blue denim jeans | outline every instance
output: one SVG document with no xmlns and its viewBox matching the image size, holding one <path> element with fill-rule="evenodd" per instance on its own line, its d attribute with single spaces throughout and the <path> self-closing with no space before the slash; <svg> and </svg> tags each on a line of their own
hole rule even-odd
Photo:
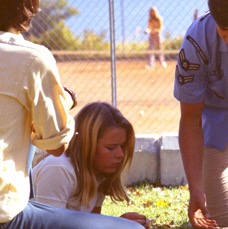
<svg viewBox="0 0 228 229">
<path fill-rule="evenodd" d="M 107 216 L 99 214 L 92 213 L 88 213 L 72 210 L 60 208 L 55 208 L 51 206 L 43 204 L 37 202 L 29 201 L 29 202 L 26 208 L 12 220 L 8 223 L 0 224 L 0 229 L 62 229 L 129 229 L 143 229 L 144 227 L 137 223 L 123 218 L 117 217 Z"/>
</svg>

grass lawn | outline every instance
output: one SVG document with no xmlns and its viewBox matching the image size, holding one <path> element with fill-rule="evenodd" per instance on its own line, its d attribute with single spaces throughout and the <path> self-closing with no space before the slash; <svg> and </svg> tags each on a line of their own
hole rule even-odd
<svg viewBox="0 0 228 229">
<path fill-rule="evenodd" d="M 151 228 L 189 228 L 188 223 L 187 210 L 189 197 L 188 186 L 170 187 L 155 187 L 151 184 L 145 183 L 135 186 L 127 187 L 127 191 L 131 201 L 128 205 L 126 202 L 122 202 L 114 203 L 107 197 L 102 208 L 102 214 L 110 215 L 115 216 L 119 216 L 123 213 L 133 211 L 146 215 L 151 221 Z"/>
</svg>

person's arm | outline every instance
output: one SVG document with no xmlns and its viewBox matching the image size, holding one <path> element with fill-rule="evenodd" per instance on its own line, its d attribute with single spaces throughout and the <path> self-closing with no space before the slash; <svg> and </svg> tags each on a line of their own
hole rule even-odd
<svg viewBox="0 0 228 229">
<path fill-rule="evenodd" d="M 182 102 L 180 103 L 181 111 L 181 115 L 179 133 L 179 142 L 182 159 L 186 175 L 188 182 L 190 194 L 190 199 L 188 213 L 189 219 L 191 223 L 194 228 L 210 228 L 217 225 L 214 220 L 208 220 L 209 214 L 207 207 L 206 209 L 205 197 L 202 186 L 202 167 L 204 146 L 201 117 L 202 119 L 202 111 L 204 106 L 203 102 L 195 104 L 187 104 Z"/>
<path fill-rule="evenodd" d="M 202 190 L 202 171 L 203 149 L 203 139 L 201 123 L 202 111 L 203 107 L 203 103 L 195 104 L 188 104 L 181 102 L 180 104 L 181 112 L 181 116 L 179 130 L 179 139 L 180 149 L 187 178 L 190 191 L 191 192 L 198 190 Z"/>
<path fill-rule="evenodd" d="M 144 215 L 140 214 L 136 212 L 128 212 L 123 214 L 119 217 L 125 218 L 129 220 L 135 221 L 136 222 L 140 224 L 146 228 L 147 229 L 151 228 L 150 227 L 150 220 Z"/>
<path fill-rule="evenodd" d="M 69 144 L 67 143 L 63 145 L 62 146 L 56 149 L 50 150 L 46 150 L 47 153 L 57 157 L 61 155 L 65 152 L 68 147 Z M 32 123 L 32 128 L 31 126 L 32 132 L 36 133 L 35 132 L 35 128 L 33 122 Z"/>
<path fill-rule="evenodd" d="M 136 222 L 142 225 L 147 229 L 149 229 L 150 224 L 150 220 L 144 215 L 140 214 L 136 212 L 129 212 L 122 214 L 120 217 L 135 221 Z M 95 213 L 100 214 L 101 212 L 101 208 L 103 207 L 99 206 L 101 207 L 94 207 L 94 210 L 93 208 L 92 213 Z"/>
<path fill-rule="evenodd" d="M 91 212 L 94 213 L 101 214 L 102 206 L 104 202 L 105 198 L 105 194 L 102 192 L 98 192 L 97 197 L 98 197 L 96 201 L 96 203 L 94 207 Z"/>
<path fill-rule="evenodd" d="M 74 134 L 74 120 L 69 112 L 69 108 L 76 105 L 76 96 L 73 91 L 67 88 L 63 88 L 57 66 L 54 58 L 50 51 L 44 48 L 42 52 L 36 53 L 37 57 L 33 61 L 29 67 L 34 71 L 28 74 L 26 84 L 24 88 L 27 95 L 27 100 L 24 102 L 28 104 L 28 108 L 31 112 L 31 117 L 33 124 L 32 130 L 31 139 L 32 144 L 41 149 L 45 150 L 49 153 L 55 156 L 58 156 L 62 154 L 68 146 L 69 142 Z"/>
<path fill-rule="evenodd" d="M 146 28 L 144 31 L 145 34 L 147 34 L 151 33 L 151 29 L 150 28 Z"/>
</svg>

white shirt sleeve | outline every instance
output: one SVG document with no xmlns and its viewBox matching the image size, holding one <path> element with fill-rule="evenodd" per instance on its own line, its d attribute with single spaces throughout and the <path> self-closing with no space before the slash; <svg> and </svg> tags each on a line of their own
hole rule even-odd
<svg viewBox="0 0 228 229">
<path fill-rule="evenodd" d="M 59 163 L 55 165 L 55 163 L 45 163 L 45 159 L 37 164 L 34 168 L 32 172 L 34 189 L 34 200 L 40 202 L 51 205 L 57 207 L 66 208 L 67 203 L 70 197 L 75 189 L 76 182 L 74 174 L 65 163 Z M 53 157 L 52 155 L 47 157 Z"/>
<path fill-rule="evenodd" d="M 69 112 L 67 99 L 66 95 L 67 95 L 62 85 L 61 80 L 55 59 L 49 50 L 43 48 L 43 52 L 36 53 L 36 55 L 30 65 L 31 72 L 26 72 L 24 82 L 23 84 L 24 88 L 22 95 L 26 94 L 28 102 L 28 109 L 30 109 L 32 114 L 32 119 L 35 130 L 31 135 L 32 142 L 36 147 L 47 150 L 56 149 L 69 142 L 74 134 L 74 120 Z"/>
</svg>

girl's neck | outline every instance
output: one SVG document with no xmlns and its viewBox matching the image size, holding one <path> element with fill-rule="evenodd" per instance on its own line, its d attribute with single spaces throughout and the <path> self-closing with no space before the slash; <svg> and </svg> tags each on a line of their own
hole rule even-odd
<svg viewBox="0 0 228 229">
<path fill-rule="evenodd" d="M 20 31 L 16 30 L 16 29 L 12 27 L 10 28 L 9 28 L 8 32 L 10 32 L 14 34 L 20 34 Z"/>
</svg>

